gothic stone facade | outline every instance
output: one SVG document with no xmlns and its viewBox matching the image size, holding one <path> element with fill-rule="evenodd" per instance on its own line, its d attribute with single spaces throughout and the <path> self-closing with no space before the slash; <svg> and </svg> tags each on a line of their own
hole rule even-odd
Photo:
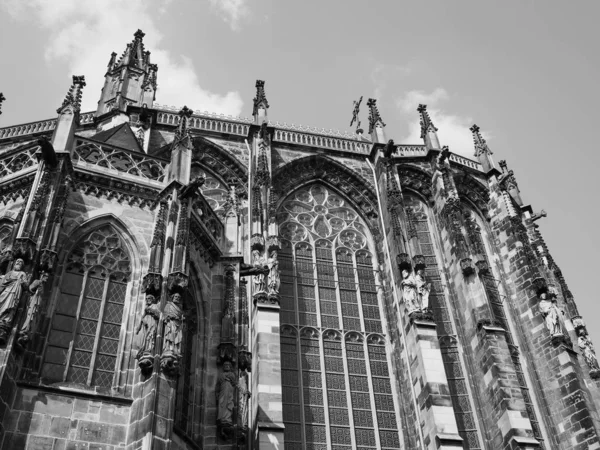
<svg viewBox="0 0 600 450">
<path fill-rule="evenodd" d="M 264 82 L 258 81 L 251 120 L 167 108 L 155 104 L 157 72 L 139 30 L 121 57 L 111 56 L 97 112 L 80 112 L 84 77 L 75 77 L 56 118 L 0 129 L 0 442 L 3 449 L 346 449 L 600 449 L 598 361 L 574 299 L 535 222 L 542 216 L 523 203 L 513 171 L 503 161 L 497 165 L 477 126 L 472 126 L 476 161 L 460 157 L 441 145 L 424 104 L 419 106 L 423 145 L 397 145 L 387 137 L 374 100 L 369 100 L 369 132 L 352 136 L 286 126 L 269 120 Z"/>
</svg>

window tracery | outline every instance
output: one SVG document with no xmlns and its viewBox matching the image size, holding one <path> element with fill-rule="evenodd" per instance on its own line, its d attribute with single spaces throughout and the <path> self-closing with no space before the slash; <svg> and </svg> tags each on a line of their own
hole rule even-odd
<svg viewBox="0 0 600 450">
<path fill-rule="evenodd" d="M 400 447 L 387 353 L 385 349 L 375 274 L 376 265 L 369 246 L 371 237 L 365 223 L 350 204 L 338 194 L 323 185 L 314 184 L 295 191 L 282 204 L 278 211 L 282 248 L 279 254 L 281 271 L 282 375 L 286 448 L 299 449 L 390 449 Z M 382 406 L 376 413 L 376 405 Z"/>
<path fill-rule="evenodd" d="M 200 190 L 206 200 L 214 211 L 220 214 L 225 212 L 224 207 L 225 203 L 230 195 L 229 192 L 229 188 L 225 185 L 209 172 L 202 169 L 198 166 L 194 165 L 192 168 L 191 180 L 197 177 L 205 177 L 205 182 L 200 186 Z"/>
<path fill-rule="evenodd" d="M 179 377 L 177 381 L 177 387 L 175 407 L 175 425 L 179 431 L 192 438 L 193 434 L 194 400 L 195 386 L 194 374 L 197 365 L 195 356 L 198 350 L 195 345 L 197 333 L 196 289 L 192 289 L 186 296 L 184 300 L 184 314 L 182 351 L 182 356 L 180 364 Z"/>
<path fill-rule="evenodd" d="M 49 333 L 42 372 L 42 378 L 48 382 L 69 382 L 91 386 L 109 388 L 113 385 L 128 283 L 131 275 L 131 261 L 123 241 L 115 229 L 108 224 L 93 231 L 81 239 L 67 257 L 65 270 L 60 283 L 60 290 Z"/>
</svg>

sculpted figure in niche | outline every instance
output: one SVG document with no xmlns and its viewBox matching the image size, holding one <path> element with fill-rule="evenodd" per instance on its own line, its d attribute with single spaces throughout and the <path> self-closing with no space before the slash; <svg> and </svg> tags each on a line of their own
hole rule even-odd
<svg viewBox="0 0 600 450">
<path fill-rule="evenodd" d="M 184 318 L 182 308 L 181 295 L 175 292 L 165 306 L 164 311 L 164 327 L 163 350 L 161 358 L 161 366 L 168 372 L 175 374 L 177 372 L 181 355 L 182 332 L 183 318 Z"/>
<path fill-rule="evenodd" d="M 24 288 L 28 288 L 28 278 L 26 274 L 23 270 L 24 262 L 22 259 L 17 259 L 14 263 L 13 268 L 3 276 L 0 282 L 0 343 L 5 343 L 8 335 L 12 327 L 13 320 Z"/>
<path fill-rule="evenodd" d="M 253 275 L 254 293 L 267 292 L 266 277 L 265 272 L 260 271 Z M 253 256 L 253 265 L 258 268 L 264 267 L 268 266 L 266 262 L 257 249 L 252 252 Z"/>
<path fill-rule="evenodd" d="M 545 322 L 545 324 L 552 337 L 564 336 L 561 325 L 561 312 L 558 307 L 556 302 L 556 298 L 554 294 L 545 292 L 540 294 L 540 298 L 539 307 Z"/>
<path fill-rule="evenodd" d="M 421 309 L 420 306 L 417 284 L 417 280 L 413 272 L 408 271 L 407 269 L 402 269 L 402 279 L 401 283 L 402 289 L 402 296 L 408 310 L 409 314 L 413 312 Z"/>
<path fill-rule="evenodd" d="M 600 371 L 600 367 L 596 356 L 594 347 L 585 330 L 583 328 L 578 331 L 579 336 L 578 339 L 578 346 L 580 347 L 583 356 L 591 371 Z"/>
<path fill-rule="evenodd" d="M 238 394 L 239 398 L 238 413 L 238 423 L 242 428 L 246 428 L 248 425 L 248 400 L 251 394 L 248 388 L 248 375 L 245 371 L 240 374 L 238 385 Z"/>
<path fill-rule="evenodd" d="M 139 364 L 142 369 L 148 369 L 152 367 L 154 356 L 155 342 L 160 312 L 158 304 L 158 300 L 154 295 L 148 294 L 146 296 L 146 305 L 143 317 L 136 331 L 136 335 L 143 331 L 142 339 L 142 343 L 136 356 L 138 360 Z"/>
<path fill-rule="evenodd" d="M 279 296 L 280 280 L 279 264 L 277 256 L 277 251 L 273 251 L 268 261 L 268 266 L 269 270 L 268 277 L 268 291 L 269 295 L 275 296 Z"/>
<path fill-rule="evenodd" d="M 29 302 L 25 319 L 19 333 L 18 341 L 19 345 L 24 346 L 29 342 L 35 329 L 36 329 L 44 291 L 44 286 L 49 277 L 48 273 L 42 272 L 39 279 L 34 281 L 29 287 L 29 290 L 32 294 Z"/>
<path fill-rule="evenodd" d="M 233 416 L 235 393 L 235 389 L 237 385 L 236 375 L 232 371 L 232 364 L 227 360 L 223 365 L 223 371 L 218 379 L 216 387 L 216 392 L 218 408 L 217 419 L 217 425 L 224 427 L 228 427 L 233 425 Z"/>
<path fill-rule="evenodd" d="M 429 309 L 429 298 L 430 288 L 431 284 L 426 281 L 423 267 L 417 270 L 415 277 L 418 297 L 419 297 L 420 309 L 424 311 Z"/>
</svg>

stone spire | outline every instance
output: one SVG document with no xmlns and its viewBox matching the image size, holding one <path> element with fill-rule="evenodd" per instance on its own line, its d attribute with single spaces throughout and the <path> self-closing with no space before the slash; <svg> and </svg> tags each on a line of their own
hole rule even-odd
<svg viewBox="0 0 600 450">
<path fill-rule="evenodd" d="M 371 136 L 373 143 L 386 143 L 384 128 L 386 125 L 383 121 L 376 105 L 376 99 L 371 98 L 367 100 L 367 105 L 369 109 L 369 133 Z"/>
<path fill-rule="evenodd" d="M 86 86 L 84 76 L 72 76 L 72 84 L 69 89 L 61 106 L 57 109 L 58 117 L 51 141 L 53 147 L 56 152 L 71 152 L 75 130 L 78 126 L 80 109 L 81 107 L 82 89 Z"/>
<path fill-rule="evenodd" d="M 253 116 L 255 120 L 255 124 L 260 125 L 264 122 L 268 122 L 267 109 L 268 111 L 269 105 L 266 96 L 264 86 L 265 82 L 262 80 L 256 80 L 256 96 L 253 100 Z"/>
<path fill-rule="evenodd" d="M 428 149 L 439 149 L 441 148 L 437 134 L 438 129 L 434 125 L 427 111 L 427 106 L 423 104 L 419 104 L 417 110 L 420 116 L 421 138 L 423 139 L 425 144 Z"/>
<path fill-rule="evenodd" d="M 2 113 L 1 109 L 2 105 L 2 104 L 6 98 L 2 92 L 0 92 L 0 116 Z"/>
<path fill-rule="evenodd" d="M 57 114 L 75 114 L 80 112 L 82 94 L 82 90 L 86 85 L 84 76 L 77 76 L 73 75 L 72 80 L 72 84 L 63 101 L 62 105 L 57 110 Z"/>
<path fill-rule="evenodd" d="M 480 128 L 475 123 L 470 129 L 473 135 L 474 144 L 475 150 L 475 156 L 478 160 L 482 166 L 484 172 L 487 173 L 491 170 L 497 170 L 495 164 L 491 155 L 493 154 L 489 148 L 485 140 L 480 133 Z"/>
<path fill-rule="evenodd" d="M 524 204 L 520 195 L 520 190 L 517 183 L 516 178 L 513 171 L 508 169 L 507 164 L 505 160 L 501 160 L 499 164 L 502 170 L 502 174 L 498 177 L 498 182 L 503 189 L 508 193 L 517 206 L 522 207 Z"/>
<path fill-rule="evenodd" d="M 171 162 L 168 169 L 167 178 L 168 182 L 176 181 L 186 186 L 190 181 L 191 160 L 193 144 L 189 132 L 189 120 L 194 112 L 185 105 L 179 112 L 180 119 L 171 148 Z"/>
<path fill-rule="evenodd" d="M 145 104 L 150 108 L 155 98 L 157 86 L 157 65 L 150 62 L 150 51 L 145 50 L 143 41 L 144 33 L 139 29 L 134 35 L 133 41 L 127 45 L 121 57 L 117 60 L 117 54 L 113 52 L 109 61 L 104 85 L 96 114 L 97 118 L 114 110 L 125 112 L 128 105 L 141 106 Z"/>
</svg>

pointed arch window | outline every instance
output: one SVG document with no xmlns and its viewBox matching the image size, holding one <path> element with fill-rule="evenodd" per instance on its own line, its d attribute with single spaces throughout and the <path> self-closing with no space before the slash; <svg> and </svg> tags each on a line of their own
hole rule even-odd
<svg viewBox="0 0 600 450">
<path fill-rule="evenodd" d="M 295 449 L 396 449 L 400 447 L 396 411 L 390 378 L 389 361 L 386 351 L 378 289 L 375 274 L 376 262 L 371 249 L 369 232 L 364 222 L 349 203 L 334 191 L 319 183 L 296 190 L 283 202 L 278 212 L 282 245 L 280 254 L 281 286 L 281 344 L 283 412 L 286 448 Z"/>
<path fill-rule="evenodd" d="M 13 224 L 9 222 L 5 221 L 6 222 L 0 222 L 0 253 L 5 248 L 11 236 L 13 228 Z"/>
<path fill-rule="evenodd" d="M 116 372 L 116 366 L 128 284 L 131 274 L 131 264 L 129 255 L 119 234 L 111 225 L 107 224 L 91 232 L 79 241 L 67 258 L 63 275 L 61 280 L 54 313 L 48 336 L 41 376 L 45 382 L 69 382 L 91 386 L 111 388 Z"/>
<path fill-rule="evenodd" d="M 201 356 L 201 351 L 198 347 L 197 333 L 198 329 L 197 310 L 196 305 L 198 301 L 197 294 L 199 290 L 195 288 L 194 282 L 191 289 L 187 291 L 184 297 L 184 318 L 182 334 L 183 334 L 182 347 L 181 351 L 182 355 L 177 383 L 177 388 L 175 406 L 175 430 L 193 439 L 194 427 L 195 400 L 197 381 L 195 378 L 197 363 Z"/>
</svg>

